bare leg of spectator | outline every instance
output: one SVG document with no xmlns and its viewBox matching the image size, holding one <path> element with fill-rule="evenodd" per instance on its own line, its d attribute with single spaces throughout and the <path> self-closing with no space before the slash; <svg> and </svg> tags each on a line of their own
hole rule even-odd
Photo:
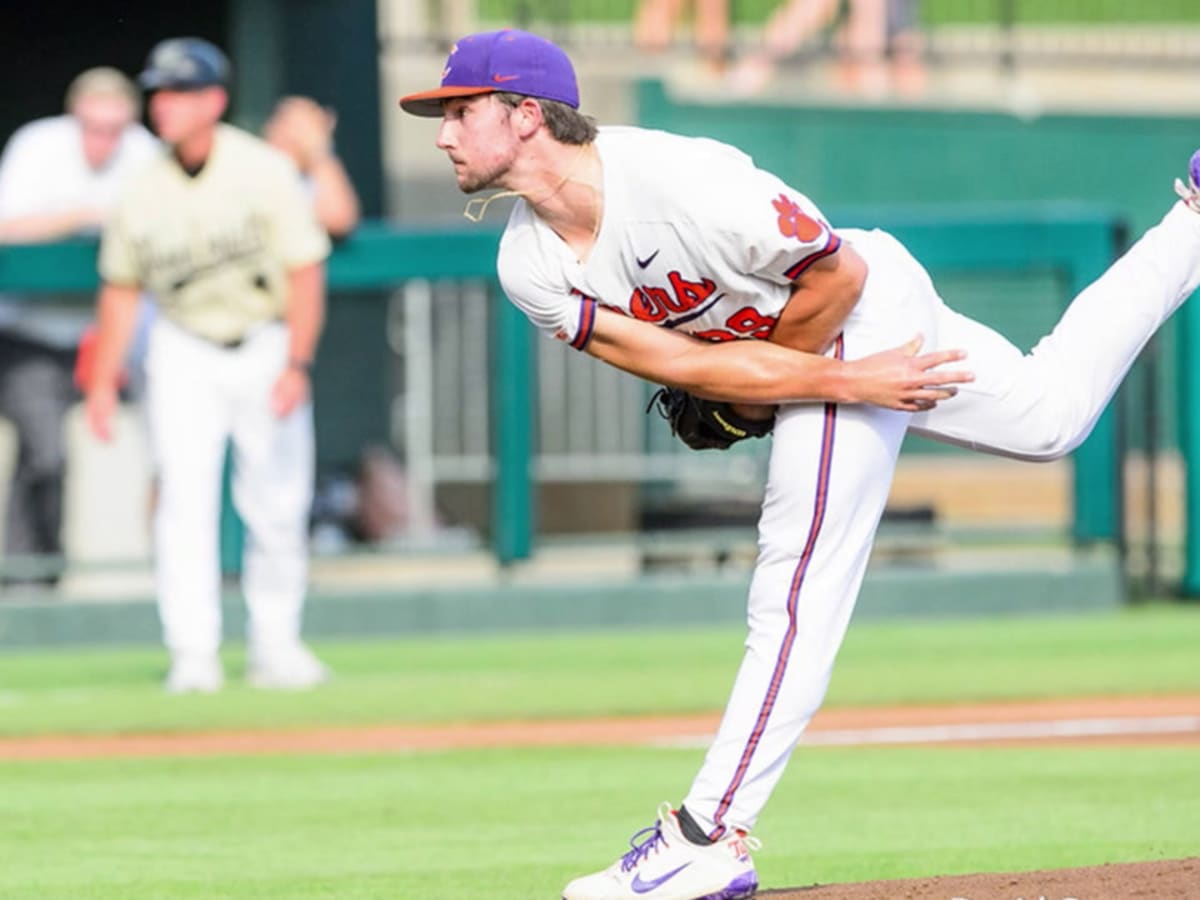
<svg viewBox="0 0 1200 900">
<path fill-rule="evenodd" d="M 729 0 L 696 0 L 694 28 L 696 45 L 707 64 L 715 73 L 724 72 L 730 50 L 730 17 Z"/>
<path fill-rule="evenodd" d="M 888 0 L 888 21 L 889 49 L 891 57 L 891 77 L 893 89 L 901 96 L 914 97 L 923 94 L 927 86 L 927 76 L 923 58 L 924 52 L 924 37 L 920 29 L 918 0 Z"/>
<path fill-rule="evenodd" d="M 670 46 L 674 35 L 674 27 L 681 14 L 684 0 L 642 0 L 635 15 L 634 26 L 634 43 L 638 49 L 649 52 L 659 52 Z"/>
<path fill-rule="evenodd" d="M 843 29 L 839 73 L 839 80 L 848 91 L 868 97 L 882 97 L 888 92 L 888 73 L 885 55 L 887 40 L 887 0 L 851 0 L 849 15 Z"/>
<path fill-rule="evenodd" d="M 839 0 L 787 0 L 773 12 L 763 29 L 760 49 L 749 55 L 735 66 L 729 78 L 731 91 L 743 97 L 760 93 L 773 79 L 777 63 L 811 40 L 832 21 L 839 9 Z"/>
</svg>

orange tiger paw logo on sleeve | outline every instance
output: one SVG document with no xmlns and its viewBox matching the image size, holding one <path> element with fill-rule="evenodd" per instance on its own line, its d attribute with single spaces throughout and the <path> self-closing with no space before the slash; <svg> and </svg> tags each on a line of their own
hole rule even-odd
<svg viewBox="0 0 1200 900">
<path fill-rule="evenodd" d="M 792 237 L 802 242 L 807 243 L 814 241 L 824 233 L 825 226 L 802 211 L 798 205 L 785 195 L 781 193 L 778 198 L 771 202 L 778 215 L 778 228 L 785 237 Z"/>
</svg>

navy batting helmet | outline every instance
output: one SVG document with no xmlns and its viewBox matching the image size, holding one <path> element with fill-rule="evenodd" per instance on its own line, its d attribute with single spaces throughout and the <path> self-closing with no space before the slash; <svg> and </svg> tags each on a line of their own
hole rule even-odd
<svg viewBox="0 0 1200 900">
<path fill-rule="evenodd" d="M 165 40 L 156 45 L 150 53 L 145 69 L 138 77 L 139 84 L 147 91 L 161 90 L 193 90 L 213 86 L 225 86 L 228 82 L 230 67 L 228 60 L 218 47 L 200 38 L 186 37 Z"/>
</svg>

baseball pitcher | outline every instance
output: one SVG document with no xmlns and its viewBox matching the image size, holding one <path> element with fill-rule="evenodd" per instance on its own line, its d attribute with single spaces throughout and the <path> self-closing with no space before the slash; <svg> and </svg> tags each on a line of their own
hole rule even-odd
<svg viewBox="0 0 1200 900">
<path fill-rule="evenodd" d="M 439 87 L 402 98 L 406 112 L 441 118 L 437 138 L 464 193 L 493 187 L 518 197 L 501 242 L 497 270 L 506 293 L 544 333 L 636 375 L 715 404 L 668 394 L 663 405 L 699 446 L 717 446 L 773 428 L 772 451 L 759 528 L 760 549 L 748 599 L 749 633 L 744 657 L 718 733 L 681 807 L 661 806 L 656 819 L 609 868 L 570 882 L 564 900 L 736 900 L 754 895 L 758 885 L 749 833 L 821 701 L 864 574 L 902 440 L 907 430 L 975 449 L 1030 460 L 1056 459 L 1082 442 L 1145 342 L 1200 282 L 1200 203 L 1193 180 L 1179 203 L 1098 281 L 1075 299 L 1051 334 L 1026 356 L 994 331 L 947 308 L 921 265 L 895 238 L 879 230 L 836 229 L 810 199 L 726 144 L 635 128 L 597 128 L 578 112 L 578 90 L 571 62 L 555 44 L 526 32 L 509 30 L 469 35 L 452 48 Z M 920 338 L 895 346 L 918 333 L 935 352 L 917 355 Z M 965 356 L 970 373 L 944 367 Z"/>
</svg>

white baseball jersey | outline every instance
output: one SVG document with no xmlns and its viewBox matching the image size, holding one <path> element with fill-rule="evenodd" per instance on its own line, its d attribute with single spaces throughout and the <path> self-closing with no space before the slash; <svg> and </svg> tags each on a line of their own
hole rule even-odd
<svg viewBox="0 0 1200 900">
<path fill-rule="evenodd" d="M 124 132 L 108 163 L 100 169 L 91 169 L 83 155 L 83 138 L 79 121 L 69 114 L 37 120 L 19 128 L 9 140 L 0 159 L 0 221 L 88 208 L 103 212 L 112 209 L 123 186 L 155 157 L 159 143 L 139 124 L 131 124 Z M 60 301 L 42 296 L 31 302 L 0 299 L 0 328 L 63 348 L 75 347 L 92 314 L 73 299 Z"/>
<path fill-rule="evenodd" d="M 122 187 L 136 171 L 150 161 L 157 153 L 158 143 L 140 124 L 132 124 L 124 131 L 109 163 L 97 171 L 88 165 L 82 153 L 82 135 L 79 123 L 72 115 L 62 115 L 32 122 L 18 129 L 10 139 L 0 160 L 0 219 L 11 219 L 29 215 L 65 212 L 79 208 L 112 209 Z"/>
<path fill-rule="evenodd" d="M 746 154 L 720 142 L 636 128 L 601 128 L 596 144 L 603 164 L 604 213 L 600 230 L 587 262 L 581 264 L 554 231 L 521 199 L 513 209 L 501 244 L 498 268 L 504 290 L 540 329 L 581 349 L 590 337 L 596 303 L 642 320 L 712 340 L 767 337 L 791 294 L 790 284 L 817 260 L 837 251 L 841 241 L 812 202 L 772 174 L 756 168 Z M 645 160 L 668 160 L 670 165 L 644 165 Z M 721 191 L 708 190 L 710 184 L 721 184 Z"/>
<path fill-rule="evenodd" d="M 996 332 L 951 310 L 941 301 L 927 273 L 896 239 L 880 231 L 832 230 L 812 202 L 731 148 L 713 142 L 625 128 L 601 130 L 597 143 L 604 174 L 604 213 L 598 239 L 586 263 L 579 263 L 565 243 L 520 200 L 511 215 L 500 249 L 499 274 L 507 294 L 541 330 L 583 349 L 591 334 L 597 304 L 706 339 L 765 338 L 789 296 L 789 282 L 846 239 L 866 262 L 869 276 L 833 352 L 849 360 L 894 347 L 921 332 L 928 348 L 961 348 L 976 379 L 933 410 L 915 415 L 870 406 L 809 403 L 783 405 L 777 413 L 759 532 L 759 554 L 749 594 L 747 649 L 719 730 L 683 806 L 714 839 L 732 827 L 753 827 L 809 720 L 820 705 L 861 584 L 902 440 L 909 429 L 943 441 L 1028 460 L 1058 459 L 1084 440 L 1145 342 L 1200 283 L 1200 215 L 1179 204 L 1114 266 L 1074 300 L 1054 330 L 1026 355 Z"/>
<path fill-rule="evenodd" d="M 240 339 L 256 325 L 284 317 L 287 295 L 287 271 L 322 260 L 329 254 L 330 240 L 317 224 L 293 165 L 285 156 L 257 138 L 230 126 L 219 126 L 210 160 L 196 176 L 189 176 L 166 152 L 131 184 L 103 232 L 99 271 L 106 281 L 147 287 L 166 316 L 192 334 L 221 343 Z"/>
</svg>

